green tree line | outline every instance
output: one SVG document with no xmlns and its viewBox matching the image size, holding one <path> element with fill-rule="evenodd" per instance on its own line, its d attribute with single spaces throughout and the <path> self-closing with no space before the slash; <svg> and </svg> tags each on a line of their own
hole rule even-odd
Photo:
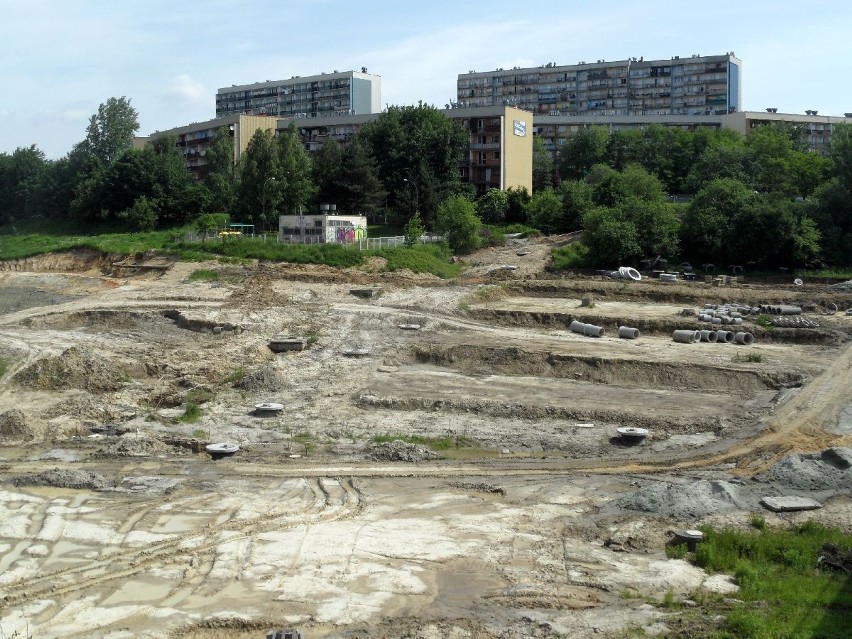
<svg viewBox="0 0 852 639">
<path fill-rule="evenodd" d="M 410 244 L 421 228 L 445 233 L 454 251 L 467 253 L 481 244 L 494 226 L 527 225 L 550 235 L 582 230 L 581 265 L 607 267 L 659 256 L 705 263 L 774 266 L 848 265 L 852 260 L 852 125 L 835 125 L 828 157 L 807 150 L 801 129 L 766 124 L 745 137 L 728 130 L 699 129 L 692 131 L 655 125 L 642 130 L 612 133 L 599 126 L 580 130 L 551 155 L 538 137 L 533 140 L 533 189 L 491 190 L 477 199 L 458 171 L 467 157 L 468 133 L 430 105 L 393 106 L 341 143 L 330 139 L 312 156 L 305 149 L 296 122 L 277 134 L 257 130 L 236 164 L 232 136 L 225 126 L 217 130 L 205 153 L 205 169 L 199 180 L 192 178 L 176 139 L 161 135 L 140 149 L 132 147 L 139 116 L 126 97 L 108 99 L 91 118 L 82 141 L 60 160 L 48 160 L 36 146 L 0 154 L 0 226 L 133 231 L 173 228 L 200 220 L 199 228 L 215 226 L 225 219 L 255 224 L 259 230 L 275 230 L 279 214 L 315 211 L 320 203 L 335 203 L 339 212 L 357 214 L 404 229 Z M 671 194 L 684 195 L 687 203 L 673 203 Z"/>
</svg>

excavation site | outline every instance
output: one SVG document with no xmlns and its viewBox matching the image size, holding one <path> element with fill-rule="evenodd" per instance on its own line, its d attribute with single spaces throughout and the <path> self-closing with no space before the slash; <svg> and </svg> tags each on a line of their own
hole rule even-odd
<svg viewBox="0 0 852 639">
<path fill-rule="evenodd" d="M 701 592 L 735 600 L 738 586 L 731 575 L 711 574 L 665 551 L 675 537 L 700 544 L 701 525 L 748 529 L 757 517 L 771 527 L 812 521 L 852 532 L 852 283 L 722 275 L 675 281 L 622 273 L 553 273 L 547 270 L 553 240 L 534 237 L 465 257 L 463 275 L 450 281 L 408 271 L 384 272 L 380 257 L 352 270 L 312 265 L 192 263 L 142 255 L 125 260 L 84 250 L 0 263 L 0 625 L 3 637 L 197 639 L 270 637 L 410 638 L 615 637 L 663 635 L 684 625 L 683 608 L 657 605 L 667 597 L 693 602 Z M 200 269 L 217 273 L 215 278 L 193 278 Z"/>
</svg>

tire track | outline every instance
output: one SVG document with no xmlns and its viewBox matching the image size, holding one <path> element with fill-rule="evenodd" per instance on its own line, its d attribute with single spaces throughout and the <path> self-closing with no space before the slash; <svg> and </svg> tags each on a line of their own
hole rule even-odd
<svg viewBox="0 0 852 639">
<path fill-rule="evenodd" d="M 6 585 L 0 592 L 6 605 L 15 606 L 37 599 L 61 597 L 100 586 L 106 582 L 128 578 L 145 571 L 153 565 L 170 565 L 186 563 L 183 557 L 190 555 L 198 559 L 191 559 L 193 571 L 181 585 L 166 596 L 168 601 L 179 602 L 196 593 L 205 583 L 216 563 L 217 549 L 222 543 L 233 543 L 251 539 L 260 533 L 293 529 L 353 517 L 363 509 L 363 498 L 351 479 L 348 483 L 322 478 L 313 478 L 306 482 L 302 492 L 308 492 L 305 506 L 267 513 L 244 519 L 231 518 L 217 525 L 208 524 L 204 529 L 177 534 L 167 539 L 139 548 L 121 548 L 118 553 L 80 565 L 44 573 Z M 222 538 L 229 533 L 238 533 L 233 536 Z"/>
</svg>

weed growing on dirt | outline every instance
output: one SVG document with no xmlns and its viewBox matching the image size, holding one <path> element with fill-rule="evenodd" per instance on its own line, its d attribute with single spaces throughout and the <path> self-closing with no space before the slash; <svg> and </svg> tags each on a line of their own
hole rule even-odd
<svg viewBox="0 0 852 639">
<path fill-rule="evenodd" d="M 205 440 L 209 438 L 209 432 L 203 429 L 197 429 L 193 431 L 193 437 L 200 440 Z"/>
<path fill-rule="evenodd" d="M 672 590 L 667 590 L 661 602 L 661 607 L 669 609 L 678 607 L 679 605 Z"/>
<path fill-rule="evenodd" d="M 666 546 L 665 549 L 666 556 L 671 559 L 685 559 L 688 553 L 687 544 L 672 544 Z"/>
<path fill-rule="evenodd" d="M 750 637 L 757 639 L 804 637 L 822 637 L 828 639 L 848 637 L 848 623 L 852 602 L 852 590 L 849 586 L 848 574 L 821 569 L 821 558 L 826 544 L 833 544 L 839 548 L 852 548 L 852 536 L 810 521 L 784 530 L 770 530 L 764 527 L 752 532 L 703 528 L 704 540 L 690 557 L 692 562 L 710 572 L 733 573 L 740 590 L 737 596 L 742 601 L 729 610 L 718 603 L 708 602 L 702 604 L 708 614 L 724 613 L 726 617 L 717 637 Z M 753 520 L 752 525 L 757 528 L 761 521 Z"/>
<path fill-rule="evenodd" d="M 751 526 L 756 529 L 761 531 L 765 531 L 767 526 L 765 518 L 760 515 L 755 514 L 751 516 L 750 522 Z"/>
<path fill-rule="evenodd" d="M 307 330 L 304 335 L 306 339 L 307 343 L 307 348 L 317 343 L 319 339 L 319 333 L 315 330 Z"/>
<path fill-rule="evenodd" d="M 469 447 L 476 443 L 469 438 L 462 436 L 428 437 L 413 435 L 407 435 L 384 433 L 386 434 L 375 435 L 372 439 L 372 443 L 383 443 L 397 440 L 412 444 L 422 445 L 434 451 L 441 451 L 460 448 Z"/>
<path fill-rule="evenodd" d="M 775 327 L 771 317 L 765 314 L 761 314 L 755 320 L 756 324 L 768 330 L 773 330 Z"/>
<path fill-rule="evenodd" d="M 200 407 L 196 402 L 188 401 L 183 415 L 177 418 L 177 422 L 192 423 L 200 419 L 202 412 Z"/>
<path fill-rule="evenodd" d="M 172 247 L 180 251 L 191 251 L 195 253 L 206 254 L 206 260 L 212 255 L 243 259 L 253 259 L 304 264 L 313 263 L 342 268 L 357 266 L 363 262 L 364 255 L 350 247 L 334 244 L 294 245 L 290 244 L 281 244 L 273 240 L 265 241 L 261 238 L 244 237 L 233 241 L 223 242 L 211 242 L 202 244 L 179 242 Z"/>
<path fill-rule="evenodd" d="M 744 355 L 740 353 L 738 353 L 733 356 L 732 361 L 736 363 L 759 363 L 763 361 L 762 355 L 758 353 L 749 353 Z"/>
<path fill-rule="evenodd" d="M 187 282 L 215 282 L 220 280 L 220 275 L 219 271 L 208 269 L 197 269 L 190 274 L 187 278 Z"/>
<path fill-rule="evenodd" d="M 187 392 L 186 397 L 187 402 L 193 403 L 199 405 L 211 401 L 215 398 L 215 394 L 210 390 L 206 388 L 193 388 Z"/>
<path fill-rule="evenodd" d="M 241 367 L 239 367 L 227 375 L 224 380 L 224 383 L 235 384 L 243 381 L 245 377 L 245 370 Z"/>
<path fill-rule="evenodd" d="M 11 366 L 11 360 L 7 358 L 0 356 L 0 378 L 2 378 Z"/>
</svg>

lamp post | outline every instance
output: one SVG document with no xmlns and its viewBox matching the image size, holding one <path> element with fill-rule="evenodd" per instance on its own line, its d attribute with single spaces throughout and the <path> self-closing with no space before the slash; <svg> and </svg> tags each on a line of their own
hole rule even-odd
<svg viewBox="0 0 852 639">
<path fill-rule="evenodd" d="M 419 189 L 417 183 L 412 180 L 408 178 L 404 178 L 403 181 L 410 184 L 414 186 L 415 190 L 415 196 L 416 200 L 415 201 L 416 213 L 419 213 Z"/>
<path fill-rule="evenodd" d="M 272 181 L 276 181 L 276 177 L 269 177 L 264 181 L 262 189 L 262 228 L 265 238 L 266 208 L 266 195 L 267 185 Z"/>
</svg>

